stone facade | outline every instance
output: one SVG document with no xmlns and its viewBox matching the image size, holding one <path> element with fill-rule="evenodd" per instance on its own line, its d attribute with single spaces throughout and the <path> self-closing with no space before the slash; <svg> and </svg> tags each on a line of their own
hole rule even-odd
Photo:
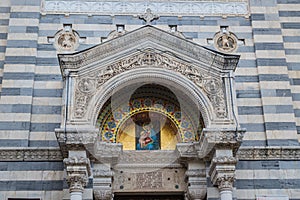
<svg viewBox="0 0 300 200">
<path fill-rule="evenodd" d="M 0 184 L 0 199 L 8 200 L 16 198 L 25 199 L 124 199 L 124 193 L 141 197 L 141 193 L 158 194 L 165 197 L 177 195 L 180 199 L 191 199 L 296 200 L 300 195 L 300 130 L 299 111 L 300 29 L 299 17 L 300 3 L 293 0 L 278 0 L 160 1 L 101 1 L 67 0 L 63 1 L 47 0 L 5 0 L 0 2 Z M 102 141 L 97 118 L 105 103 L 114 93 L 141 82 L 150 84 L 155 83 L 174 90 L 192 125 L 200 121 L 192 111 L 200 111 L 203 129 L 194 129 L 195 141 L 181 140 L 173 151 L 151 151 L 144 153 L 123 150 L 121 144 Z M 182 127 L 181 136 L 190 133 Z M 186 104 L 198 109 L 185 108 Z"/>
</svg>

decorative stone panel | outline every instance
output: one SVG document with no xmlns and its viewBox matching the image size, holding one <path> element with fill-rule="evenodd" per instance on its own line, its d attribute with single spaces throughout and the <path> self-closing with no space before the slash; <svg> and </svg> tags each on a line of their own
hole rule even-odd
<svg viewBox="0 0 300 200">
<path fill-rule="evenodd" d="M 180 1 L 166 1 L 162 0 L 152 1 L 124 1 L 120 2 L 116 1 L 84 1 L 82 0 L 72 1 L 44 0 L 42 4 L 42 12 L 47 14 L 62 13 L 72 13 L 93 14 L 97 15 L 97 14 L 101 13 L 105 15 L 112 15 L 117 14 L 126 15 L 130 14 L 133 15 L 137 15 L 141 13 L 144 13 L 147 8 L 151 8 L 152 12 L 156 13 L 160 15 L 172 15 L 190 16 L 213 15 L 249 15 L 248 2 L 247 0 L 237 0 L 221 1 L 223 0 L 209 2 L 205 1 L 186 1 L 188 0 Z"/>
</svg>

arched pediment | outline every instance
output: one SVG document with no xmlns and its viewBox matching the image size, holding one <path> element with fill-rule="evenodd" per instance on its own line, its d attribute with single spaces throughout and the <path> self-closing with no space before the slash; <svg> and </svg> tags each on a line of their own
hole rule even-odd
<svg viewBox="0 0 300 200">
<path fill-rule="evenodd" d="M 103 102 L 118 85 L 125 84 L 124 80 L 138 79 L 143 82 L 147 76 L 150 82 L 154 82 L 166 84 L 169 75 L 169 82 L 182 88 L 182 92 L 186 92 L 189 97 L 198 104 L 203 116 L 206 128 L 211 124 L 235 124 L 231 111 L 230 81 L 224 77 L 230 77 L 230 72 L 236 68 L 239 56 L 222 54 L 205 48 L 189 41 L 151 26 L 146 26 L 139 29 L 91 48 L 84 51 L 73 54 L 60 54 L 59 57 L 62 73 L 64 77 L 69 76 L 71 80 L 68 84 L 72 86 L 71 95 L 72 106 L 69 108 L 68 119 L 72 121 L 94 125 L 96 121 L 95 117 L 100 110 Z M 132 69 L 135 73 L 129 73 Z M 147 69 L 152 73 L 147 73 Z M 143 71 L 147 74 L 139 73 Z M 190 95 L 187 93 L 194 93 Z"/>
<path fill-rule="evenodd" d="M 197 64 L 201 64 L 201 68 L 212 71 L 221 72 L 229 70 L 234 70 L 236 67 L 239 59 L 239 55 L 231 55 L 225 54 L 211 50 L 196 44 L 190 41 L 149 25 L 148 25 L 121 36 L 108 41 L 86 50 L 72 54 L 60 54 L 59 59 L 62 72 L 63 74 L 66 69 L 77 71 L 92 67 L 98 64 L 109 63 L 112 58 L 120 58 L 125 54 L 129 55 L 129 54 L 149 48 L 157 49 L 163 53 L 169 53 L 180 56 L 181 60 L 187 60 L 190 62 L 196 62 Z"/>
</svg>

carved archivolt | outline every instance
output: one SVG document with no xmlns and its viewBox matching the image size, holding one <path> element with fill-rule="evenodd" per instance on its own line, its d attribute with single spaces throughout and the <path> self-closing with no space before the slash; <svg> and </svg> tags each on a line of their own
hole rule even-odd
<svg viewBox="0 0 300 200">
<path fill-rule="evenodd" d="M 113 64 L 107 66 L 100 70 L 96 72 L 91 76 L 87 77 L 81 77 L 77 82 L 77 88 L 75 94 L 75 105 L 74 118 L 83 118 L 86 113 L 88 104 L 98 88 L 113 77 L 121 73 L 132 69 L 149 67 L 153 67 L 160 68 L 173 71 L 179 73 L 183 75 L 192 81 L 206 93 L 213 106 L 217 118 L 225 118 L 228 116 L 228 112 L 226 108 L 226 104 L 224 90 L 224 84 L 221 80 L 214 77 L 202 71 L 198 68 L 190 64 L 185 63 L 174 58 L 169 56 L 160 54 L 150 49 L 141 53 L 121 60 Z"/>
</svg>

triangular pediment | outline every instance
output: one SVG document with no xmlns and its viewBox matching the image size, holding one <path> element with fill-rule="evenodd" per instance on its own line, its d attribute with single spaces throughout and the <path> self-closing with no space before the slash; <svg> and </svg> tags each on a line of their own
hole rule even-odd
<svg viewBox="0 0 300 200">
<path fill-rule="evenodd" d="M 127 33 L 122 36 L 110 40 L 83 51 L 78 52 L 71 54 L 59 54 L 59 59 L 62 73 L 64 74 L 65 69 L 72 69 L 72 71 L 79 71 L 92 67 L 99 66 L 99 64 L 115 62 L 123 57 L 150 49 L 156 50 L 162 54 L 168 54 L 178 58 L 195 64 L 204 68 L 210 68 L 209 71 L 218 71 L 220 72 L 230 70 L 234 70 L 236 67 L 239 59 L 239 55 L 231 55 L 225 54 L 211 50 L 190 41 L 149 25 Z"/>
</svg>

